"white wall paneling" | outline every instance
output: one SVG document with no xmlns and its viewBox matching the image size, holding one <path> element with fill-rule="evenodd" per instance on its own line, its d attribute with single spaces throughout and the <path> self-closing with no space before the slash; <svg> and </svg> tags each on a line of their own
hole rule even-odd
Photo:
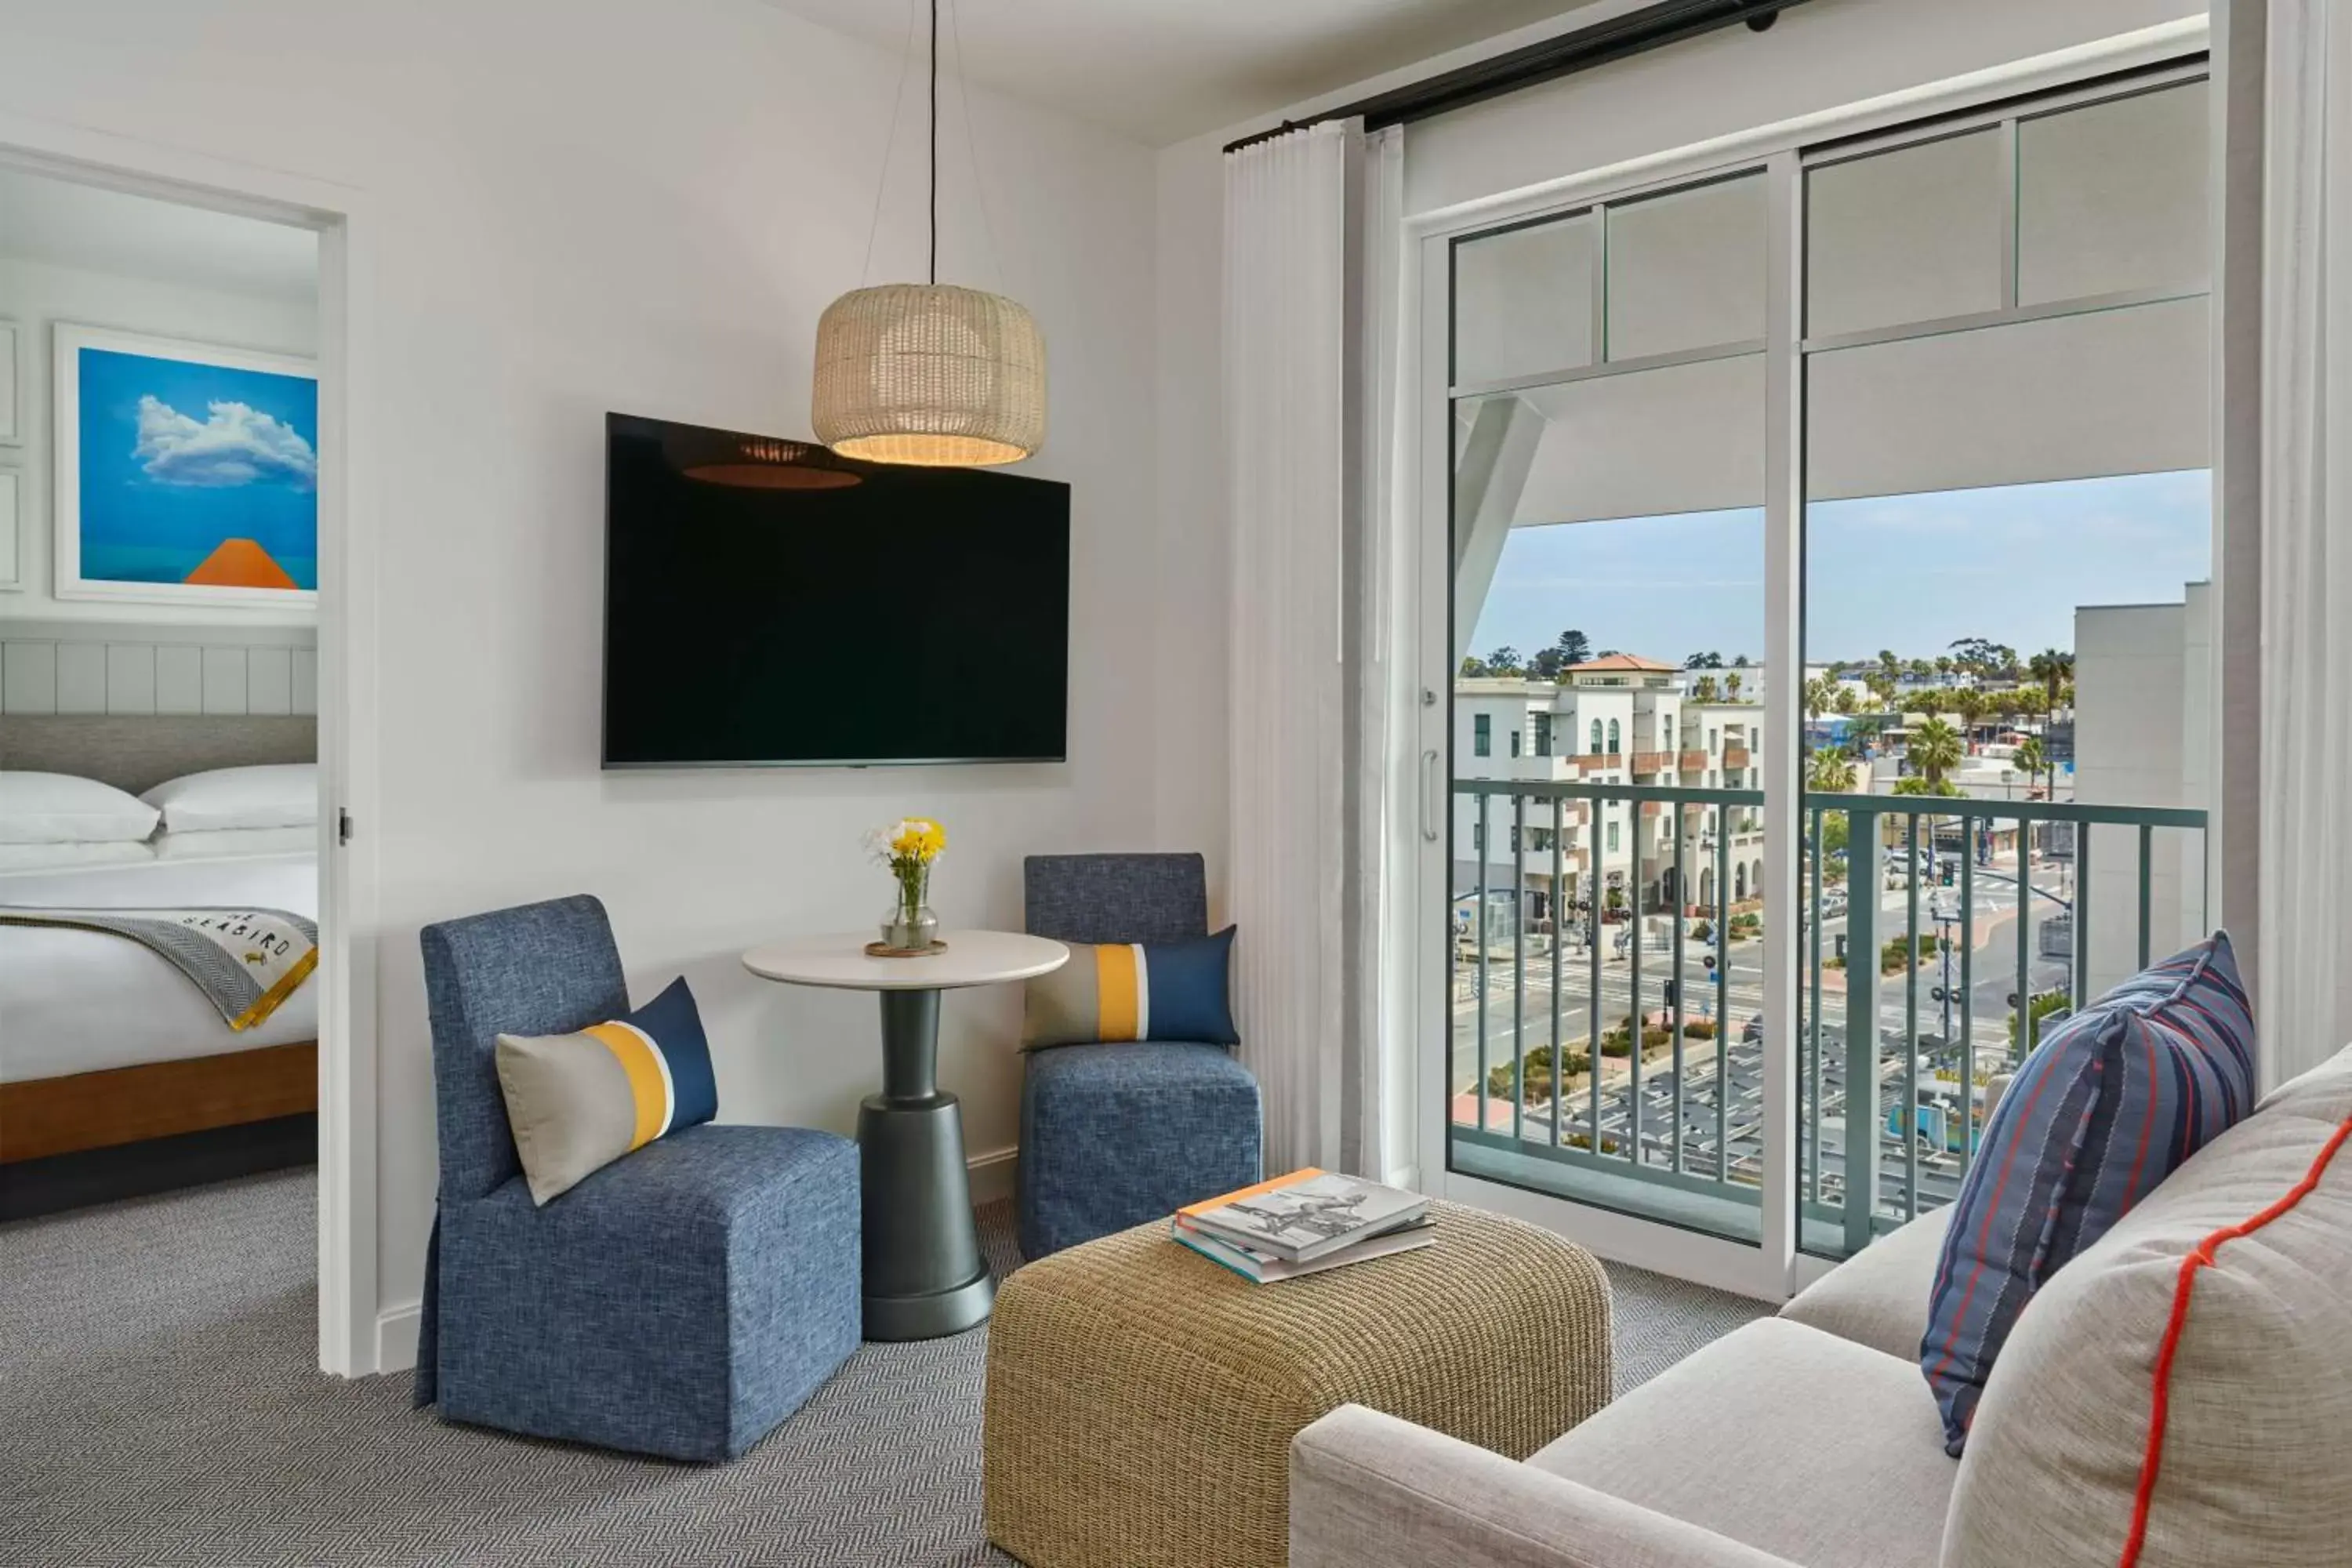
<svg viewBox="0 0 2352 1568">
<path fill-rule="evenodd" d="M 289 632 L 269 642 L 226 641 L 221 633 L 180 627 L 149 628 L 62 622 L 0 622 L 0 714 L 314 714 L 318 711 L 317 652 L 306 633 Z"/>
<path fill-rule="evenodd" d="M 15 591 L 22 588 L 24 581 L 21 550 L 23 532 L 22 496 L 23 492 L 21 474 L 16 469 L 0 469 L 0 590 Z"/>
<path fill-rule="evenodd" d="M 24 438 L 21 427 L 23 397 L 20 346 L 22 335 L 17 323 L 11 320 L 0 320 L 0 445 L 20 444 Z"/>
</svg>

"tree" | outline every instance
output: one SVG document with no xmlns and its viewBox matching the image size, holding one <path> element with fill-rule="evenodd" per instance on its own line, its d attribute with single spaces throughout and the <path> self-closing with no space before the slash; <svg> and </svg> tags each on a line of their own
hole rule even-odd
<svg viewBox="0 0 2352 1568">
<path fill-rule="evenodd" d="M 1557 682 L 1562 679 L 1565 665 L 1558 647 L 1540 648 L 1528 662 L 1528 672 L 1531 678 Z"/>
<path fill-rule="evenodd" d="M 1948 797 L 1958 796 L 1962 793 L 1958 786 L 1947 781 L 1931 781 L 1923 776 L 1912 775 L 1900 778 L 1895 783 L 1891 793 L 1902 795 L 1929 795 Z"/>
<path fill-rule="evenodd" d="M 2070 652 L 2052 647 L 2035 655 L 2029 662 L 2028 670 L 2032 679 L 2042 686 L 2044 699 L 2043 709 L 2045 714 L 2054 712 L 2059 705 L 2059 692 L 2072 674 L 2075 657 Z"/>
<path fill-rule="evenodd" d="M 1693 700 L 1703 703 L 1709 703 L 1717 700 L 1717 682 L 1712 676 L 1701 675 L 1694 684 L 1690 694 Z"/>
<path fill-rule="evenodd" d="M 1900 679 L 1903 668 L 1902 662 L 1891 649 L 1882 649 L 1877 656 L 1878 671 L 1886 680 L 1890 687 Z"/>
<path fill-rule="evenodd" d="M 1736 656 L 1732 662 L 1735 668 L 1749 668 L 1751 660 L 1744 653 Z"/>
<path fill-rule="evenodd" d="M 1459 671 L 1460 677 L 1464 679 L 1475 679 L 1485 677 L 1489 673 L 1486 663 L 1475 656 L 1467 656 L 1463 659 Z"/>
<path fill-rule="evenodd" d="M 2017 767 L 2026 774 L 2030 793 L 2034 786 L 2037 776 L 2047 763 L 2047 757 L 2042 742 L 2037 738 L 2029 737 L 2018 746 L 2014 759 Z"/>
<path fill-rule="evenodd" d="M 1972 689 L 1963 689 L 1949 693 L 1947 700 L 1950 710 L 1959 713 L 1971 733 L 1986 715 L 1993 700 L 1987 693 Z"/>
<path fill-rule="evenodd" d="M 1520 657 L 1516 647 L 1507 645 L 1495 650 L 1487 657 L 1486 663 L 1490 673 L 1496 676 L 1508 677 L 1520 675 L 1523 671 Z"/>
<path fill-rule="evenodd" d="M 1588 662 L 1591 658 L 1591 644 L 1585 634 L 1573 628 L 1561 631 L 1555 646 L 1563 668 Z"/>
<path fill-rule="evenodd" d="M 1742 676 L 1735 670 L 1727 676 L 1725 682 L 1726 700 L 1732 702 L 1738 702 L 1742 683 Z"/>
<path fill-rule="evenodd" d="M 1864 683 L 1884 711 L 1892 710 L 1896 679 L 1882 668 L 1872 671 L 1864 676 Z"/>
<path fill-rule="evenodd" d="M 1809 718 L 1817 721 L 1834 705 L 1839 687 L 1826 676 L 1811 678 L 1805 682 L 1802 693 L 1802 702 Z"/>
<path fill-rule="evenodd" d="M 1718 669 L 1724 668 L 1724 660 L 1719 652 L 1694 652 L 1685 658 L 1683 665 L 1684 669 Z"/>
<path fill-rule="evenodd" d="M 1854 786 L 1858 769 L 1845 748 L 1838 744 L 1816 748 L 1811 754 L 1808 788 L 1817 793 L 1839 794 L 1851 792 Z"/>
<path fill-rule="evenodd" d="M 1852 687 L 1840 683 L 1835 689 L 1833 703 L 1836 711 L 1843 716 L 1850 716 L 1856 712 L 1859 707 L 1859 701 Z"/>
<path fill-rule="evenodd" d="M 1953 793 L 1944 788 L 1946 775 L 1959 765 L 1964 754 L 1959 733 L 1939 717 L 1930 717 L 1912 735 L 1907 749 L 1908 757 L 1928 786 L 1922 793 L 1939 795 Z"/>
</svg>

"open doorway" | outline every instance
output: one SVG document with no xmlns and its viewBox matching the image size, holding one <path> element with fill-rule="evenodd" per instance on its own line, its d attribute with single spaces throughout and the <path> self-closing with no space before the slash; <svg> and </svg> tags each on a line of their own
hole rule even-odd
<svg viewBox="0 0 2352 1568">
<path fill-rule="evenodd" d="M 93 1203 L 151 1201 L 226 1179 L 275 1179 L 313 1189 L 321 1155 L 320 1068 L 348 989 L 321 881 L 335 835 L 320 736 L 334 708 L 320 628 L 339 601 L 322 567 L 341 516 L 321 256 L 339 256 L 307 214 L 228 211 L 132 176 L 30 161 L 0 161 L 0 1222 L 64 1223 Z"/>
</svg>

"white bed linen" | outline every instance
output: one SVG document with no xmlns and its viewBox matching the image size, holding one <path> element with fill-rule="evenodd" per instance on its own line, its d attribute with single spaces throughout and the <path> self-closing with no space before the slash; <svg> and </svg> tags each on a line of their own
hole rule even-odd
<svg viewBox="0 0 2352 1568">
<path fill-rule="evenodd" d="M 307 980 L 267 1021 L 242 1033 L 231 1032 L 194 983 L 160 956 L 129 939 L 86 931 L 0 925 L 0 1082 L 20 1081 L 316 1039 L 318 979 Z M 316 920 L 318 871 L 315 854 L 222 860 L 193 860 L 0 875 L 0 904 L 64 907 L 134 908 L 243 905 L 285 910 Z"/>
</svg>

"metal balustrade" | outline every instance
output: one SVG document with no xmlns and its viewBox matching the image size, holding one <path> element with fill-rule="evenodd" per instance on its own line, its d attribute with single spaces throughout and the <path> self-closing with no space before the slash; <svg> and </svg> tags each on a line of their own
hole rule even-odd
<svg viewBox="0 0 2352 1568">
<path fill-rule="evenodd" d="M 1761 791 L 1578 782 L 1456 780 L 1457 873 L 1450 1072 L 1452 1158 L 1458 1170 L 1745 1239 L 1759 1236 L 1763 1162 L 1763 922 L 1774 917 L 1738 868 L 1766 858 Z M 2158 931 L 2189 939 L 2204 920 L 2203 811 L 1966 797 L 1807 793 L 1800 873 L 1796 1163 L 1801 1245 L 1836 1257 L 1954 1195 L 1974 1155 L 1992 1086 L 2038 1037 L 2044 1009 L 2071 1009 L 2153 957 Z M 2091 945 L 2116 904 L 2092 884 L 2092 849 L 2121 839 L 2137 846 L 2137 877 L 2108 889 L 2131 933 L 2102 970 Z M 2005 920 L 2003 977 L 1983 973 L 1994 925 Z M 1979 1005 L 1978 984 L 2007 978 L 2000 1007 Z M 1602 848 L 1610 820 L 1632 837 L 1615 854 Z M 1845 1157 L 1857 1129 L 1867 1127 L 1869 1157 Z M 1844 847 L 1816 854 L 1835 827 Z"/>
</svg>

